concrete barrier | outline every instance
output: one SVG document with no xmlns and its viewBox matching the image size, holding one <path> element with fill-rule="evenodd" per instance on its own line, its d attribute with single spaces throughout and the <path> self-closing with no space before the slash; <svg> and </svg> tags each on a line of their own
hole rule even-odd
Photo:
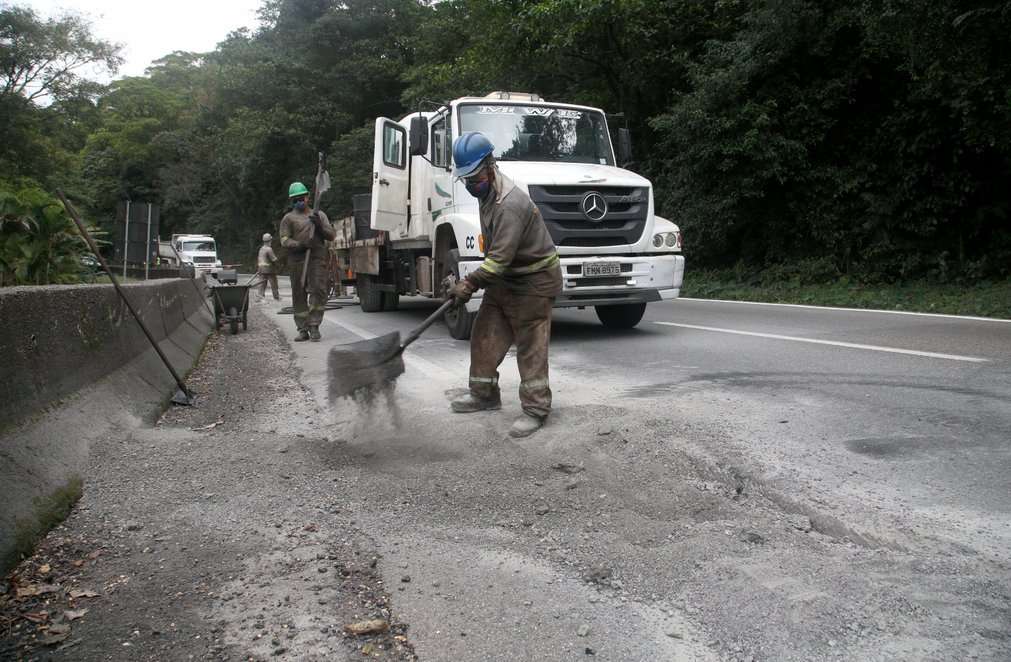
<svg viewBox="0 0 1011 662">
<path fill-rule="evenodd" d="M 117 429 L 122 430 L 153 422 L 167 403 L 175 388 L 174 380 L 110 284 L 0 288 L 0 504 L 0 568 L 7 568 L 25 548 L 25 540 L 41 530 L 55 499 L 81 481 L 91 443 Z M 206 307 L 206 291 L 201 280 L 176 279 L 124 285 L 127 295 L 177 372 L 185 375 L 196 362 L 214 322 Z"/>
</svg>

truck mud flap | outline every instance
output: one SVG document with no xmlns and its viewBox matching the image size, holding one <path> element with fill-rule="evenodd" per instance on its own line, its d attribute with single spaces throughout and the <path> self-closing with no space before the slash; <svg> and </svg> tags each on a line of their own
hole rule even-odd
<svg viewBox="0 0 1011 662">
<path fill-rule="evenodd" d="M 353 246 L 350 252 L 351 269 L 356 273 L 375 275 L 380 274 L 379 255 L 379 246 L 371 245 Z"/>
</svg>

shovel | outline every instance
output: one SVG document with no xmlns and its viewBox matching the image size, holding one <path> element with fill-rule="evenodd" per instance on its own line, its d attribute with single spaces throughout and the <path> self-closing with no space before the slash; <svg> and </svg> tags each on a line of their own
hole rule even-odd
<svg viewBox="0 0 1011 662">
<path fill-rule="evenodd" d="M 381 389 L 394 382 L 405 369 L 402 355 L 405 349 L 457 302 L 454 298 L 449 298 L 401 342 L 399 331 L 374 338 L 332 347 L 328 358 L 329 396 L 331 402 L 343 397 L 350 396 L 361 390 Z"/>
</svg>

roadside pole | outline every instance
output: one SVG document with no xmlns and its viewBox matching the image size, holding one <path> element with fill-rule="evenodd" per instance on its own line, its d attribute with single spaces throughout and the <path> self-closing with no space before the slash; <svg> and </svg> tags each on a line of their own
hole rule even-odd
<svg viewBox="0 0 1011 662">
<path fill-rule="evenodd" d="M 151 233 L 151 229 L 152 207 L 150 202 L 148 202 L 147 225 L 146 247 L 145 260 L 145 280 L 149 280 L 149 268 L 151 249 L 150 241 Z"/>
<path fill-rule="evenodd" d="M 126 202 L 125 227 L 124 236 L 123 261 L 122 276 L 125 280 L 127 276 L 128 249 L 129 243 L 130 203 L 132 202 L 128 199 Z"/>
</svg>

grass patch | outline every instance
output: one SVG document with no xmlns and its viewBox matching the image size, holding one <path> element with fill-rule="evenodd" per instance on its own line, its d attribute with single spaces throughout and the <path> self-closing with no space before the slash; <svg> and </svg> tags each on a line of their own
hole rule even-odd
<svg viewBox="0 0 1011 662">
<path fill-rule="evenodd" d="M 853 282 L 845 277 L 835 278 L 827 282 L 807 282 L 801 277 L 778 278 L 780 272 L 743 275 L 737 270 L 687 270 L 681 295 L 685 297 L 778 303 L 785 303 L 965 315 L 1011 319 L 1011 281 L 983 282 L 973 284 L 935 283 L 927 281 L 871 285 Z"/>
<path fill-rule="evenodd" d="M 6 557 L 0 560 L 4 573 L 21 560 L 30 556 L 33 552 L 37 543 L 52 529 L 65 520 L 82 494 L 84 481 L 77 475 L 70 477 L 66 485 L 43 497 L 37 497 L 34 501 L 34 507 L 32 515 L 25 519 L 19 518 L 15 519 L 14 547 Z"/>
</svg>

